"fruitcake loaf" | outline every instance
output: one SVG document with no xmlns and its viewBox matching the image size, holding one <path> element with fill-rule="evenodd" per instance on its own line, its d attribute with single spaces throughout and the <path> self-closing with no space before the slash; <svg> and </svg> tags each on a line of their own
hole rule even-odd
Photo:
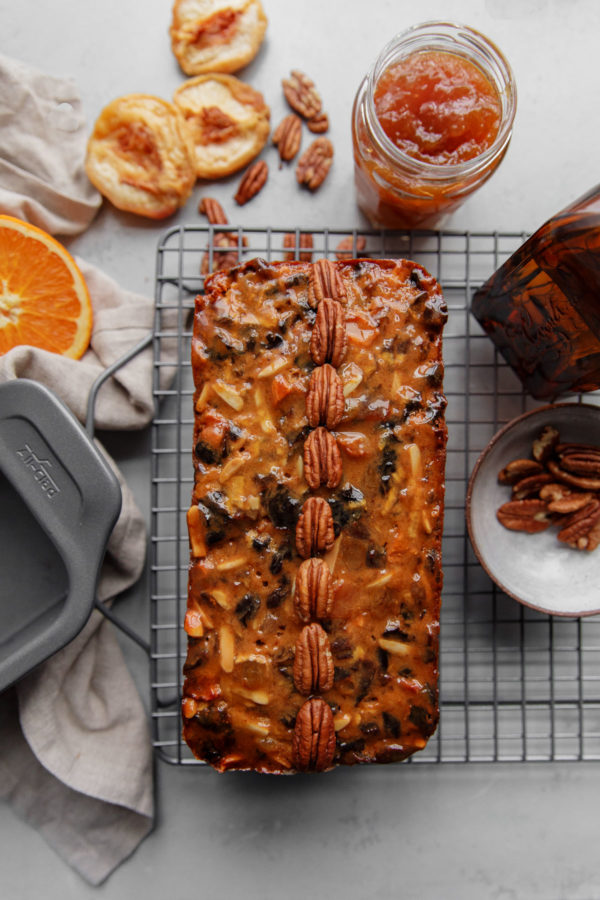
<svg viewBox="0 0 600 900">
<path fill-rule="evenodd" d="M 438 643 L 446 433 L 441 337 L 447 311 L 438 284 L 421 266 L 407 260 L 358 260 L 268 263 L 257 259 L 209 277 L 195 308 L 192 355 L 195 390 L 193 499 L 187 515 L 191 550 L 186 628 L 188 643 L 182 706 L 184 737 L 195 755 L 220 770 L 245 769 L 268 773 L 327 770 L 338 764 L 399 761 L 424 747 L 438 720 Z"/>
</svg>

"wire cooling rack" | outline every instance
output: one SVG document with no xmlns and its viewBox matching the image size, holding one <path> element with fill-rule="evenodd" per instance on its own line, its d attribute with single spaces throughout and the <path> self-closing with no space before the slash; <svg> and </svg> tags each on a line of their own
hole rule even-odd
<svg viewBox="0 0 600 900">
<path fill-rule="evenodd" d="M 551 617 L 522 606 L 495 587 L 477 562 L 467 537 L 464 510 L 467 482 L 479 453 L 502 424 L 537 404 L 523 393 L 520 383 L 469 312 L 471 294 L 526 239 L 523 233 L 436 232 L 432 233 L 367 232 L 330 229 L 311 233 L 313 257 L 335 257 L 337 245 L 345 238 L 352 256 L 406 257 L 422 263 L 441 283 L 450 313 L 444 336 L 445 386 L 449 435 L 447 459 L 440 659 L 440 725 L 424 751 L 411 758 L 413 763 L 509 761 L 600 760 L 600 617 L 577 619 Z M 259 256 L 271 260 L 307 253 L 308 233 L 292 229 L 197 226 L 176 227 L 166 233 L 158 246 L 154 348 L 154 394 L 158 411 L 152 427 L 151 667 L 151 709 L 154 745 L 159 756 L 174 764 L 197 764 L 181 737 L 179 703 L 187 639 L 182 628 L 187 596 L 188 544 L 185 515 L 192 491 L 193 382 L 190 362 L 191 318 L 195 295 L 203 289 L 203 274 L 220 261 L 217 233 L 225 233 L 241 260 Z M 173 382 L 164 378 L 174 373 L 161 360 L 165 347 L 176 350 L 177 363 Z M 600 397 L 587 395 L 586 401 L 600 403 Z"/>
</svg>

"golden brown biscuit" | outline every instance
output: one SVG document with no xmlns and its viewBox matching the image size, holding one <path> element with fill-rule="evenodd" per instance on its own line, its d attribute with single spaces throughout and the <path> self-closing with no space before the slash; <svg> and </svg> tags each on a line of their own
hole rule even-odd
<svg viewBox="0 0 600 900">
<path fill-rule="evenodd" d="M 270 111 L 261 94 L 232 75 L 212 74 L 198 76 L 183 83 L 175 92 L 173 102 L 184 115 L 195 146 L 197 177 L 205 179 L 218 178 L 232 174 L 247 164 L 261 151 L 269 136 Z"/>
<path fill-rule="evenodd" d="M 154 96 L 142 94 L 131 94 L 116 99 L 103 109 L 96 122 L 88 144 L 85 166 L 88 176 L 97 189 L 118 208 L 154 219 L 161 219 L 171 214 L 184 204 L 190 195 L 196 179 L 194 146 L 183 115 L 173 104 Z"/>
<path fill-rule="evenodd" d="M 260 0 L 175 0 L 170 31 L 172 50 L 182 69 L 188 76 L 208 72 L 235 72 L 251 61 L 258 51 L 266 30 L 267 20 Z"/>
</svg>

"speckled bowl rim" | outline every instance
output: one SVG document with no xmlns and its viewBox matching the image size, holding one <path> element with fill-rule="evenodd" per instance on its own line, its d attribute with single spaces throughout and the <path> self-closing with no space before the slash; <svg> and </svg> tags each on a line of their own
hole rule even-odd
<svg viewBox="0 0 600 900">
<path fill-rule="evenodd" d="M 481 552 L 473 533 L 471 509 L 471 503 L 474 486 L 483 463 L 493 448 L 503 440 L 504 436 L 532 416 L 547 412 L 551 412 L 558 408 L 585 408 L 593 411 L 600 417 L 600 406 L 576 402 L 561 402 L 548 404 L 525 412 L 511 420 L 496 432 L 479 456 L 473 468 L 468 484 L 465 502 L 465 516 L 470 541 L 474 552 L 481 566 L 488 576 L 504 593 L 524 606 L 544 614 L 566 618 L 582 618 L 600 614 L 600 607 L 594 610 L 576 611 L 561 611 L 548 609 L 525 600 L 512 591 L 508 590 L 498 577 L 491 572 Z"/>
</svg>

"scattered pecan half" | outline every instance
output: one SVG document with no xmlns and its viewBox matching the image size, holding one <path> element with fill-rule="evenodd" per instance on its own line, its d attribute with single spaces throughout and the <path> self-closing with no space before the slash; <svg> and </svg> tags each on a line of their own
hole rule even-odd
<svg viewBox="0 0 600 900">
<path fill-rule="evenodd" d="M 333 160 L 334 150 L 333 145 L 329 139 L 324 137 L 319 137 L 312 142 L 299 159 L 296 169 L 296 178 L 298 183 L 305 186 L 312 192 L 321 186 L 328 174 Z"/>
<path fill-rule="evenodd" d="M 222 206 L 216 199 L 209 197 L 203 197 L 200 202 L 197 210 L 202 214 L 206 216 L 210 224 L 228 224 L 228 220 Z"/>
<path fill-rule="evenodd" d="M 293 113 L 286 116 L 279 124 L 273 133 L 272 140 L 273 144 L 277 146 L 281 161 L 289 161 L 293 159 L 299 151 L 302 135 L 302 123 L 300 118 Z"/>
<path fill-rule="evenodd" d="M 293 679 L 296 689 L 301 693 L 307 695 L 314 692 L 323 693 L 332 688 L 334 679 L 334 665 L 331 653 L 329 637 L 320 624 L 313 622 L 303 628 L 296 642 L 293 670 Z"/>
<path fill-rule="evenodd" d="M 328 131 L 329 125 L 329 120 L 328 115 L 324 112 L 320 112 L 320 113 L 308 119 L 307 124 L 308 129 L 313 133 L 322 134 Z"/>
<path fill-rule="evenodd" d="M 537 439 L 533 441 L 532 450 L 533 459 L 541 463 L 545 463 L 548 458 L 552 455 L 554 448 L 558 442 L 559 438 L 559 432 L 552 425 L 546 425 L 542 430 Z"/>
<path fill-rule="evenodd" d="M 545 486 L 553 482 L 553 478 L 550 473 L 542 471 L 542 472 L 522 478 L 512 485 L 512 495 L 513 499 L 525 499 L 529 497 L 533 497 Z"/>
<path fill-rule="evenodd" d="M 304 444 L 303 455 L 305 480 L 311 490 L 316 490 L 322 485 L 331 489 L 337 487 L 341 479 L 342 473 L 342 461 L 340 451 L 336 439 L 333 434 L 322 427 L 318 427 L 310 433 Z"/>
<path fill-rule="evenodd" d="M 241 262 L 241 255 L 239 249 L 239 240 L 236 232 L 216 232 L 212 238 L 213 252 L 213 258 L 211 267 L 209 253 L 205 252 L 202 257 L 200 270 L 203 275 L 219 270 L 231 268 Z M 206 217 L 211 225 L 228 225 L 228 219 L 221 204 L 215 198 L 203 197 L 198 205 L 198 211 Z M 240 240 L 243 247 L 248 247 L 248 241 L 245 236 Z"/>
<path fill-rule="evenodd" d="M 210 264 L 210 254 L 206 251 L 202 257 L 200 270 L 203 275 L 220 270 L 228 269 L 238 265 L 241 260 L 241 252 L 237 234 L 233 232 L 217 232 L 212 239 L 213 251 L 212 268 Z M 242 241 L 242 247 L 247 246 L 247 239 L 243 236 Z"/>
<path fill-rule="evenodd" d="M 567 495 L 549 500 L 547 507 L 550 512 L 564 514 L 569 514 L 578 511 L 588 504 L 595 496 L 591 493 L 573 493 L 569 492 Z"/>
<path fill-rule="evenodd" d="M 346 298 L 346 289 L 341 275 L 335 264 L 327 259 L 321 258 L 316 261 L 311 269 L 309 279 L 309 303 L 315 309 L 321 300 L 328 298 L 343 302 Z"/>
<path fill-rule="evenodd" d="M 296 613 L 303 622 L 308 622 L 318 619 L 327 619 L 331 612 L 333 601 L 333 584 L 330 570 L 328 566 L 322 559 L 314 557 L 304 560 L 297 570 L 294 600 Z"/>
<path fill-rule="evenodd" d="M 338 260 L 349 259 L 363 253 L 366 248 L 366 240 L 364 236 L 357 236 L 355 240 L 351 235 L 340 240 L 336 248 L 335 255 Z"/>
<path fill-rule="evenodd" d="M 499 482 L 512 488 L 512 500 L 500 506 L 497 512 L 497 519 L 509 529 L 533 533 L 544 530 L 551 524 L 558 525 L 558 539 L 576 549 L 591 551 L 600 544 L 600 447 L 582 443 L 561 443 L 558 430 L 551 425 L 546 425 L 532 444 L 532 459 L 522 458 L 511 461 L 498 475 Z"/>
<path fill-rule="evenodd" d="M 498 521 L 509 530 L 526 532 L 532 534 L 546 530 L 550 526 L 551 521 L 547 513 L 547 507 L 545 502 L 537 499 L 526 499 L 509 501 L 500 506 L 497 512 Z"/>
<path fill-rule="evenodd" d="M 285 98 L 291 107 L 305 119 L 310 119 L 316 116 L 321 112 L 322 104 L 320 96 L 316 90 L 314 82 L 307 76 L 299 70 L 292 70 L 289 78 L 282 79 L 282 86 Z"/>
<path fill-rule="evenodd" d="M 317 308 L 317 313 L 311 336 L 310 347 L 310 352 L 313 362 L 319 366 L 329 362 L 334 368 L 338 368 L 342 361 L 346 352 L 347 344 L 347 333 L 344 310 L 338 301 L 326 298 L 320 301 Z"/>
<path fill-rule="evenodd" d="M 332 765 L 334 758 L 336 746 L 335 730 L 332 711 L 328 704 L 320 698 L 309 698 L 302 706 L 297 714 L 292 741 L 292 758 L 294 767 L 300 771 L 324 771 Z"/>
<path fill-rule="evenodd" d="M 539 494 L 540 499 L 546 500 L 550 503 L 570 496 L 572 492 L 566 485 L 556 482 L 552 482 L 543 486 L 540 491 Z"/>
<path fill-rule="evenodd" d="M 583 452 L 590 453 L 594 455 L 600 455 L 600 446 L 579 442 L 560 442 L 560 439 L 555 446 L 555 451 L 558 456 L 560 456 L 566 453 L 575 452 Z"/>
<path fill-rule="evenodd" d="M 293 260 L 297 258 L 302 261 L 308 262 L 312 261 L 313 238 L 312 233 L 303 232 L 298 235 L 298 239 L 295 233 L 289 232 L 284 235 L 283 240 L 283 247 L 291 251 L 285 254 L 284 259 L 287 261 Z M 298 257 L 296 257 L 296 248 L 298 244 Z"/>
<path fill-rule="evenodd" d="M 241 180 L 234 198 L 238 205 L 243 205 L 255 196 L 264 186 L 267 180 L 268 174 L 268 164 L 263 160 L 259 160 L 252 164 L 246 171 Z"/>
<path fill-rule="evenodd" d="M 335 539 L 333 519 L 330 505 L 323 498 L 311 497 L 304 502 L 296 527 L 296 547 L 300 556 L 307 559 L 320 553 L 329 551 L 333 545 Z"/>
<path fill-rule="evenodd" d="M 498 474 L 498 483 L 506 485 L 513 485 L 524 478 L 544 473 L 544 466 L 539 462 L 526 458 L 519 458 L 508 463 Z"/>
<path fill-rule="evenodd" d="M 594 499 L 585 506 L 567 518 L 557 536 L 560 541 L 568 544 L 576 549 L 589 551 L 595 549 L 600 541 L 600 500 Z"/>
<path fill-rule="evenodd" d="M 594 448 L 583 445 L 569 445 L 563 450 L 557 449 L 557 454 L 560 466 L 569 472 L 578 475 L 586 477 L 600 477 L 600 451 Z"/>
<path fill-rule="evenodd" d="M 342 419 L 344 412 L 344 401 L 343 384 L 336 370 L 329 363 L 315 368 L 312 372 L 306 397 L 306 412 L 309 424 L 313 429 L 320 425 L 325 425 L 330 430 L 336 427 Z"/>
<path fill-rule="evenodd" d="M 600 477 L 591 477 L 576 475 L 563 469 L 559 463 L 553 460 L 548 460 L 547 467 L 554 478 L 568 485 L 587 491 L 600 491 Z"/>
</svg>

